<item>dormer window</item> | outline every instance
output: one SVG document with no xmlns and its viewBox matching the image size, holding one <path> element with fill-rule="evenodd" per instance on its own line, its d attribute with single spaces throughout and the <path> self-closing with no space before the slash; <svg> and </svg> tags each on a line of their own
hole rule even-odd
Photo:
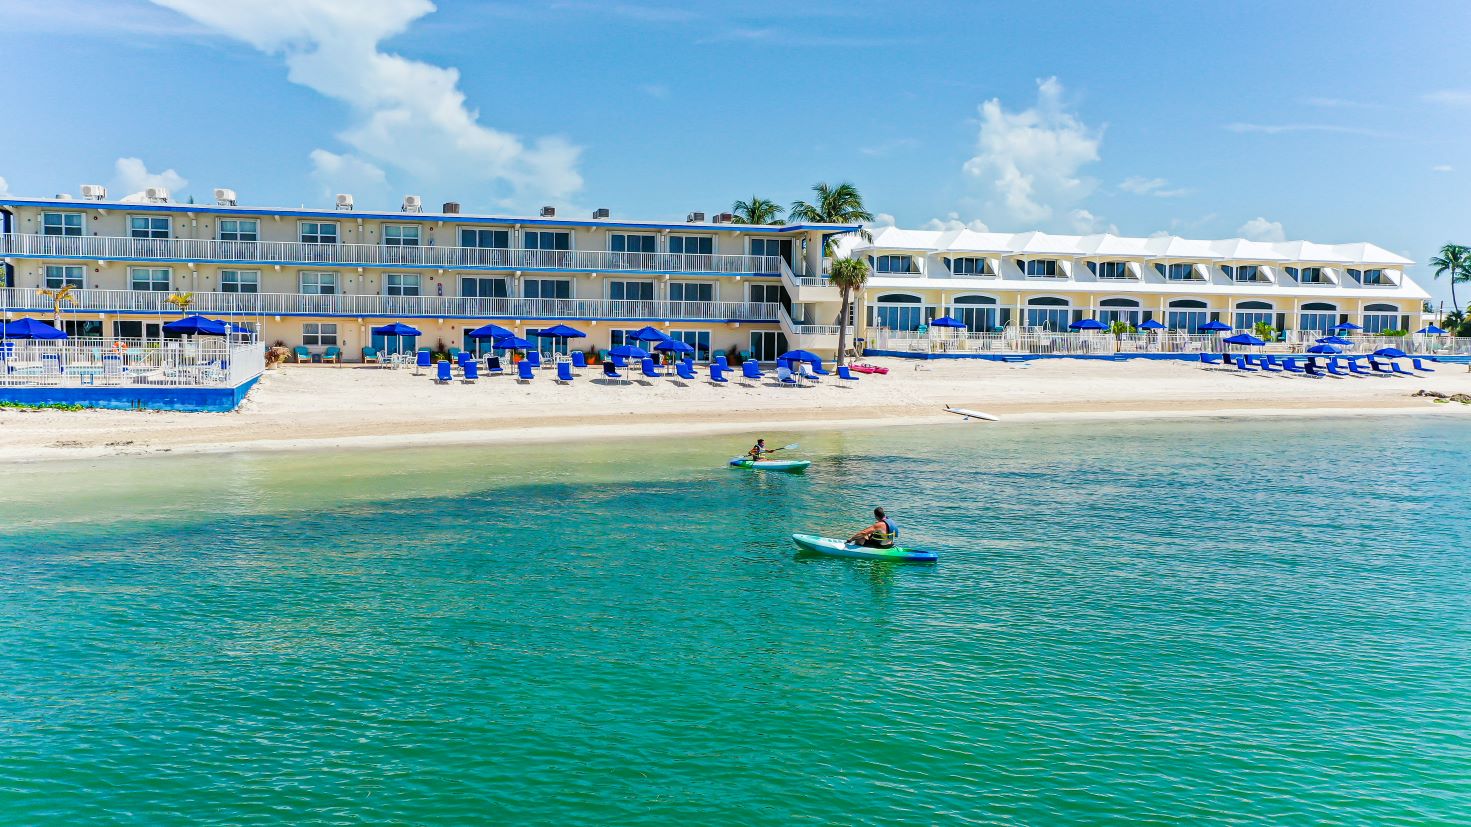
<svg viewBox="0 0 1471 827">
<path fill-rule="evenodd" d="M 1303 268 L 1287 267 L 1286 272 L 1301 284 L 1329 284 L 1328 280 L 1324 275 L 1321 267 L 1307 267 Z"/>
<path fill-rule="evenodd" d="M 1367 270 L 1347 269 L 1348 274 L 1355 279 L 1361 284 L 1367 286 L 1388 286 L 1393 284 L 1385 275 L 1383 269 L 1371 269 Z"/>
<path fill-rule="evenodd" d="M 955 276 L 994 277 L 995 273 L 990 270 L 987 259 L 979 257 L 961 257 L 948 260 L 948 267 Z"/>
<path fill-rule="evenodd" d="M 1160 275 L 1168 280 L 1176 281 L 1197 280 L 1204 280 L 1196 273 L 1196 267 L 1194 263 L 1185 262 L 1183 263 L 1155 263 L 1155 268 Z"/>
<path fill-rule="evenodd" d="M 1227 265 L 1223 265 L 1222 269 L 1228 277 L 1237 282 L 1250 282 L 1265 281 L 1260 272 L 1259 265 L 1241 265 L 1237 266 Z"/>
<path fill-rule="evenodd" d="M 1086 264 L 1095 277 L 1101 280 L 1133 280 L 1135 276 L 1128 266 L 1128 262 L 1120 261 L 1104 261 L 1100 262 L 1090 261 Z"/>
<path fill-rule="evenodd" d="M 1034 259 L 1032 260 L 1018 260 L 1018 266 L 1028 278 L 1059 278 L 1059 269 L 1057 260 L 1051 259 Z"/>
<path fill-rule="evenodd" d="M 913 255 L 880 255 L 875 258 L 873 264 L 875 273 L 904 274 L 914 274 L 918 272 Z"/>
</svg>

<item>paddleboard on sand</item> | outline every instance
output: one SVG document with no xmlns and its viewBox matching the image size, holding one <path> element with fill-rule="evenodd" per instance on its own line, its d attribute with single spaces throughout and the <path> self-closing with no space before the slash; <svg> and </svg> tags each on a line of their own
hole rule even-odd
<svg viewBox="0 0 1471 827">
<path fill-rule="evenodd" d="M 793 534 L 792 538 L 795 544 L 804 551 L 828 556 L 901 562 L 937 562 L 938 554 L 931 551 L 902 547 L 882 549 L 853 545 L 841 540 L 805 534 Z"/>
<path fill-rule="evenodd" d="M 730 460 L 729 465 L 733 467 L 751 468 L 757 470 L 766 470 L 796 472 L 804 471 L 812 462 L 808 460 L 766 460 L 754 461 L 748 458 L 737 457 Z"/>
<path fill-rule="evenodd" d="M 956 408 L 946 405 L 944 409 L 947 412 L 963 416 L 967 419 L 973 418 L 988 421 L 999 421 L 999 417 L 990 413 L 969 409 Z"/>
</svg>

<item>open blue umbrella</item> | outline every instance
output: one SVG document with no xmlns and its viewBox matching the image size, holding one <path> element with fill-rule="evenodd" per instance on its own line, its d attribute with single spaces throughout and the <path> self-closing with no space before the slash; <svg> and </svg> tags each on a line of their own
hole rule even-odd
<svg viewBox="0 0 1471 827">
<path fill-rule="evenodd" d="M 1405 358 L 1409 355 L 1404 351 L 1400 349 L 1392 347 L 1385 347 L 1374 351 L 1374 355 L 1389 358 Z"/>
<path fill-rule="evenodd" d="M 1160 330 L 1167 329 L 1165 325 L 1153 319 L 1150 319 L 1145 321 L 1138 326 L 1138 330 Z"/>
<path fill-rule="evenodd" d="M 644 341 L 657 342 L 669 338 L 665 333 L 652 326 L 647 326 L 628 335 L 627 338 L 636 341 Z"/>
<path fill-rule="evenodd" d="M 468 332 L 468 336 L 473 339 L 495 339 L 508 336 L 515 336 L 514 331 L 495 324 L 487 324 Z"/>
<path fill-rule="evenodd" d="M 493 339 L 493 343 L 496 348 L 512 350 L 522 350 L 532 348 L 532 343 L 525 339 L 512 335 L 507 335 Z"/>
<path fill-rule="evenodd" d="M 680 340 L 672 339 L 665 339 L 654 345 L 653 349 L 657 351 L 682 352 L 694 352 L 695 348 L 687 343 Z"/>
<path fill-rule="evenodd" d="M 217 319 L 216 322 L 223 326 L 227 333 L 242 335 L 252 335 L 256 332 L 251 328 L 245 325 L 231 322 L 225 320 Z"/>
<path fill-rule="evenodd" d="M 1263 340 L 1250 334 L 1242 333 L 1225 338 L 1223 342 L 1227 344 L 1250 346 L 1261 346 L 1265 344 Z"/>
<path fill-rule="evenodd" d="M 932 327 L 962 329 L 967 328 L 966 324 L 947 315 L 933 319 L 929 324 Z"/>
<path fill-rule="evenodd" d="M 1108 327 L 1096 319 L 1087 318 L 1072 322 L 1069 326 L 1070 329 L 1082 331 L 1089 331 L 1106 330 Z"/>
<path fill-rule="evenodd" d="M 1363 328 L 1359 325 L 1349 322 L 1345 322 L 1331 328 L 1334 330 L 1353 331 L 1351 330 L 1362 330 Z"/>
<path fill-rule="evenodd" d="M 1337 336 L 1329 336 L 1316 339 L 1316 343 L 1339 346 L 1349 346 L 1353 344 L 1353 341 Z"/>
<path fill-rule="evenodd" d="M 49 324 L 31 318 L 26 317 L 18 320 L 6 323 L 0 329 L 0 338 L 17 339 L 35 339 L 54 340 L 67 339 L 68 335 L 63 331 Z"/>
<path fill-rule="evenodd" d="M 396 322 L 372 328 L 370 332 L 374 335 L 385 336 L 405 336 L 416 337 L 421 335 L 421 331 L 408 325 Z"/>
<path fill-rule="evenodd" d="M 1416 331 L 1416 333 L 1422 335 L 1444 335 L 1449 332 L 1433 324 Z"/>
<path fill-rule="evenodd" d="M 200 315 L 191 315 L 162 325 L 162 332 L 184 335 L 205 335 L 222 336 L 228 333 L 224 323 L 209 319 Z"/>
<path fill-rule="evenodd" d="M 541 330 L 535 334 L 539 338 L 556 338 L 560 339 L 581 338 L 586 337 L 586 334 L 582 332 L 564 324 L 559 324 L 552 327 Z"/>
<path fill-rule="evenodd" d="M 813 364 L 821 365 L 821 358 L 815 354 L 804 350 L 790 350 L 778 356 L 778 361 L 801 361 Z"/>
<path fill-rule="evenodd" d="M 649 353 L 642 348 L 635 345 L 630 345 L 626 344 L 618 346 L 612 348 L 609 352 L 611 356 L 626 359 L 641 359 L 649 357 Z"/>
<path fill-rule="evenodd" d="M 1338 354 L 1342 353 L 1342 349 L 1332 344 L 1316 344 L 1306 349 L 1306 352 L 1317 354 Z"/>
<path fill-rule="evenodd" d="M 1200 327 L 1199 330 L 1205 332 L 1224 332 L 1232 329 L 1229 325 L 1219 321 L 1210 321 Z"/>
</svg>

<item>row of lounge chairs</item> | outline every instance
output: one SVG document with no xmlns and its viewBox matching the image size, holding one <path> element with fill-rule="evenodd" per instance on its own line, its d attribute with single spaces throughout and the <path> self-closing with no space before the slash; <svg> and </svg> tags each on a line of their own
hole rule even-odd
<svg viewBox="0 0 1471 827">
<path fill-rule="evenodd" d="M 1373 356 L 1286 357 L 1281 359 L 1271 355 L 1238 355 L 1222 354 L 1219 358 L 1212 354 L 1200 354 L 1202 364 L 1232 366 L 1237 372 L 1258 373 L 1293 373 L 1316 377 L 1329 376 L 1363 376 L 1374 375 L 1397 376 L 1414 376 L 1435 371 L 1426 362 L 1434 359 L 1411 358 L 1413 370 L 1406 369 L 1395 359 L 1381 360 Z M 1320 367 L 1319 359 L 1325 360 Z"/>
<path fill-rule="evenodd" d="M 455 363 L 447 360 L 431 363 L 429 353 L 420 351 L 417 361 L 418 368 L 432 368 L 434 381 L 439 385 L 455 382 L 458 367 L 458 381 L 469 385 L 481 378 L 480 363 L 468 353 L 460 353 Z M 792 386 L 817 382 L 832 373 L 808 362 L 797 362 L 794 369 L 788 364 L 778 364 L 775 380 L 780 384 Z M 577 378 L 574 369 L 588 367 L 584 355 L 574 350 L 570 359 L 556 362 L 555 383 L 570 384 Z M 541 366 L 539 354 L 530 350 L 526 358 L 515 364 L 514 378 L 521 383 L 534 382 L 536 368 Z M 602 362 L 603 378 L 623 381 L 634 368 L 618 357 Z M 731 381 L 727 374 L 733 373 L 724 355 L 717 355 L 714 362 L 708 365 L 710 383 L 720 385 Z M 741 378 L 747 384 L 760 381 L 768 376 L 755 361 L 746 361 L 741 364 Z M 693 360 L 686 359 L 673 364 L 675 378 L 686 381 L 698 381 Z M 661 373 L 652 358 L 644 358 L 638 364 L 639 376 L 650 379 L 671 378 L 667 372 Z M 491 377 L 507 373 L 498 356 L 486 356 L 485 373 Z M 839 366 L 836 372 L 840 380 L 859 381 L 846 366 Z"/>
</svg>

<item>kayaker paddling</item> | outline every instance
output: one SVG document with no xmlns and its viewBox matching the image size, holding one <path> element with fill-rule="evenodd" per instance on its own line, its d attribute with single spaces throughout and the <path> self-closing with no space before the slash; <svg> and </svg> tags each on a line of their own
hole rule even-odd
<svg viewBox="0 0 1471 827">
<path fill-rule="evenodd" d="M 760 461 L 764 455 L 765 455 L 773 452 L 765 447 L 764 439 L 758 439 L 755 445 L 748 451 L 747 455 L 754 461 Z"/>
<path fill-rule="evenodd" d="M 899 535 L 899 528 L 891 519 L 887 518 L 883 509 L 879 507 L 874 509 L 875 523 L 860 531 L 847 541 L 851 544 L 880 549 L 888 549 L 893 548 Z"/>
</svg>

